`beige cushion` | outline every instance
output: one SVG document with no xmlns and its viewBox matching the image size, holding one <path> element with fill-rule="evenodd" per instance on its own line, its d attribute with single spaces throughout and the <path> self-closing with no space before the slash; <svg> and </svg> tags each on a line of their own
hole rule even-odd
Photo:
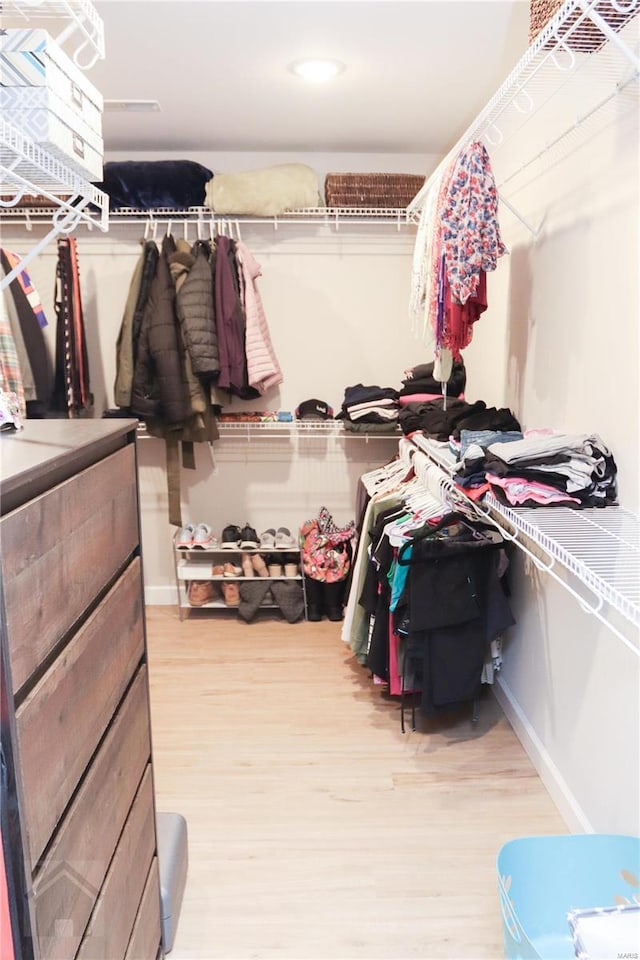
<svg viewBox="0 0 640 960">
<path fill-rule="evenodd" d="M 291 210 L 307 207 L 315 207 L 322 204 L 316 174 L 309 166 L 299 163 L 277 165 L 259 170 L 228 174 L 216 174 L 206 185 L 205 203 L 218 214 L 272 216 Z"/>
</svg>

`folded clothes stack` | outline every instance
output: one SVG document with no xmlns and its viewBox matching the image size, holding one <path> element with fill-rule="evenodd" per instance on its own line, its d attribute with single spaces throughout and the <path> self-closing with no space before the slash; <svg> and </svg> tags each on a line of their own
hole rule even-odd
<svg viewBox="0 0 640 960">
<path fill-rule="evenodd" d="M 352 432 L 396 433 L 398 420 L 398 393 L 394 388 L 375 385 L 365 385 L 360 383 L 346 388 L 341 410 L 335 419 L 343 419 L 345 430 Z"/>
<path fill-rule="evenodd" d="M 574 507 L 601 507 L 617 503 L 617 468 L 611 452 L 597 435 L 568 435 L 550 431 L 541 435 L 539 431 L 532 431 L 521 438 L 502 442 L 494 440 L 485 446 L 477 442 L 466 445 L 458 470 L 458 484 L 478 496 L 489 490 L 502 502 L 514 506 L 538 507 L 557 504 Z"/>
<path fill-rule="evenodd" d="M 430 401 L 443 396 L 443 384 L 434 377 L 434 362 L 418 365 L 405 371 L 405 378 L 402 382 L 403 386 L 399 394 L 399 402 L 401 406 L 413 403 L 421 403 Z M 466 382 L 466 373 L 464 362 L 454 362 L 451 374 L 445 386 L 446 396 L 463 399 Z"/>
<path fill-rule="evenodd" d="M 484 401 L 471 403 L 455 398 L 440 398 L 428 401 L 409 403 L 402 408 L 399 415 L 400 426 L 405 436 L 419 430 L 429 437 L 447 442 L 451 436 L 458 439 L 462 430 L 520 431 L 520 424 L 508 408 L 487 407 Z"/>
</svg>

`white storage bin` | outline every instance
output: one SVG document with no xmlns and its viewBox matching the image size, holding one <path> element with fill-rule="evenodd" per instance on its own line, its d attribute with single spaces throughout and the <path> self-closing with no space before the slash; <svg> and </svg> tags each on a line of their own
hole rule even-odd
<svg viewBox="0 0 640 960">
<path fill-rule="evenodd" d="M 102 138 L 74 112 L 72 108 L 46 87 L 12 87 L 0 87 L 0 109 L 2 116 L 34 141 L 65 163 L 82 176 L 94 180 L 102 180 L 103 144 Z"/>
<path fill-rule="evenodd" d="M 103 98 L 98 90 L 44 29 L 7 29 L 5 33 L 0 35 L 0 87 L 45 87 L 56 95 L 98 135 L 102 135 Z"/>
</svg>

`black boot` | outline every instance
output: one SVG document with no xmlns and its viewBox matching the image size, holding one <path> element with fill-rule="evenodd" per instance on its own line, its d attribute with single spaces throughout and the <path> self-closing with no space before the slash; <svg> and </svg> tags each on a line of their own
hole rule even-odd
<svg viewBox="0 0 640 960">
<path fill-rule="evenodd" d="M 322 620 L 323 612 L 323 589 L 324 584 L 307 577 L 305 580 L 305 585 L 307 605 L 307 620 L 313 622 L 317 622 Z"/>
<path fill-rule="evenodd" d="M 331 621 L 341 621 L 343 618 L 343 609 L 346 579 L 332 583 L 325 583 L 321 584 L 324 595 L 324 608 L 328 618 Z"/>
</svg>

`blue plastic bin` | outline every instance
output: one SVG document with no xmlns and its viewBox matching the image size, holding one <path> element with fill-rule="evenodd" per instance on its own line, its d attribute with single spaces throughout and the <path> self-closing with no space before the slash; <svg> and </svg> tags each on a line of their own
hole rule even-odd
<svg viewBox="0 0 640 960">
<path fill-rule="evenodd" d="M 497 858 L 498 883 L 503 919 L 504 955 L 507 960 L 575 960 L 575 953 L 567 916 L 569 910 L 610 906 L 621 902 L 640 902 L 640 837 L 620 835 L 585 834 L 579 835 L 545 836 L 519 838 L 508 842 L 501 848 Z"/>
</svg>

